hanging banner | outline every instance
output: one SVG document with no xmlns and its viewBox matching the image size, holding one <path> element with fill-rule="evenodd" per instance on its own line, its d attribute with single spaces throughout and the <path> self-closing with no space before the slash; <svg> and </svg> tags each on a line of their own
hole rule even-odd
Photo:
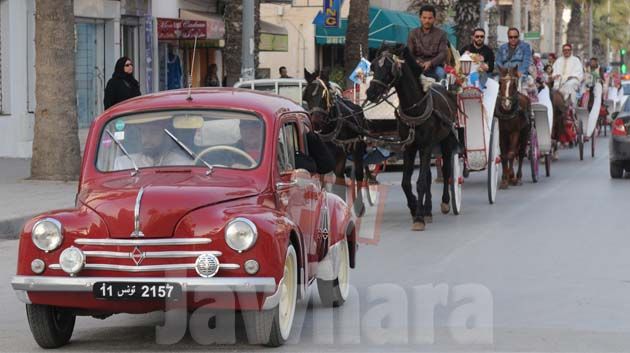
<svg viewBox="0 0 630 353">
<path fill-rule="evenodd" d="M 324 18 L 324 26 L 329 28 L 334 27 L 339 27 L 341 20 L 340 16 L 342 0 L 324 0 L 323 14 Z"/>
<path fill-rule="evenodd" d="M 207 36 L 207 22 L 205 21 L 158 18 L 157 20 L 158 32 L 158 40 L 181 39 L 193 39 L 196 37 L 199 39 L 205 39 Z"/>
</svg>

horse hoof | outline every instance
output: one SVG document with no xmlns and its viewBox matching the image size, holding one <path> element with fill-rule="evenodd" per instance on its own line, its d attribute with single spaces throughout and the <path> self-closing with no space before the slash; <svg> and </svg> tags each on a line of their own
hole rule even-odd
<svg viewBox="0 0 630 353">
<path fill-rule="evenodd" d="M 507 190 L 509 186 L 509 184 L 507 180 L 502 180 L 499 186 L 499 189 L 502 190 Z"/>
<path fill-rule="evenodd" d="M 441 177 L 436 177 L 434 181 L 434 183 L 439 184 L 443 183 L 443 178 Z"/>
<path fill-rule="evenodd" d="M 425 227 L 425 223 L 421 222 L 417 221 L 419 222 L 414 222 L 412 227 L 412 231 L 424 231 L 426 226 Z"/>
<path fill-rule="evenodd" d="M 431 215 L 427 216 L 425 216 L 424 219 L 427 224 L 428 224 L 432 223 L 433 219 Z"/>
<path fill-rule="evenodd" d="M 446 203 L 441 203 L 441 212 L 444 214 L 448 214 L 450 211 L 450 205 Z"/>
</svg>

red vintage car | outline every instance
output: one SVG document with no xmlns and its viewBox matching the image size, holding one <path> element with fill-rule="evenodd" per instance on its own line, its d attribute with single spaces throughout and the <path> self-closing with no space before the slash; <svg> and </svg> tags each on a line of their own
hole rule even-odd
<svg viewBox="0 0 630 353">
<path fill-rule="evenodd" d="M 296 154 L 308 155 L 305 136 L 310 127 L 309 117 L 302 107 L 287 99 L 272 95 L 237 89 L 195 89 L 189 97 L 186 91 L 172 91 L 133 99 L 111 108 L 94 121 L 87 139 L 75 208 L 52 211 L 34 218 L 26 223 L 20 237 L 17 275 L 11 280 L 18 297 L 25 303 L 30 329 L 37 343 L 44 348 L 60 347 L 70 341 L 77 314 L 102 318 L 115 313 L 143 313 L 177 307 L 193 311 L 200 307 L 242 311 L 249 341 L 274 346 L 282 345 L 289 337 L 297 301 L 316 279 L 323 304 L 331 306 L 342 305 L 349 293 L 349 268 L 354 268 L 356 245 L 354 217 L 345 202 L 322 187 L 319 176 L 296 167 Z"/>
</svg>

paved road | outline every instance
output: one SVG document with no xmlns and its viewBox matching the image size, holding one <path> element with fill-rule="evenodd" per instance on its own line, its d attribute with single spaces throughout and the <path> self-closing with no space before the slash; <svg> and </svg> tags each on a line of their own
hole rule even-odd
<svg viewBox="0 0 630 353">
<path fill-rule="evenodd" d="M 523 186 L 500 192 L 495 206 L 487 204 L 484 173 L 473 173 L 465 183 L 463 215 L 457 216 L 436 214 L 426 233 L 410 232 L 410 221 L 398 183 L 401 173 L 387 173 L 380 178 L 384 185 L 390 185 L 378 244 L 361 246 L 357 270 L 352 273 L 353 295 L 347 304 L 330 317 L 331 311 L 321 308 L 316 298 L 304 316 L 298 315 L 294 328 L 295 341 L 276 351 L 354 351 L 539 351 L 580 352 L 627 351 L 630 344 L 630 245 L 629 221 L 630 179 L 612 181 L 608 175 L 607 140 L 599 139 L 599 157 L 579 162 L 576 150 L 561 150 L 561 160 L 553 164 L 552 178 L 544 178 L 535 186 L 527 176 Z M 236 345 L 200 346 L 188 335 L 176 345 L 157 345 L 155 326 L 162 321 L 161 313 L 139 316 L 119 315 L 102 321 L 90 318 L 79 318 L 72 342 L 61 351 L 249 351 L 262 349 L 244 344 L 244 338 L 239 334 Z M 17 240 L 0 241 L 2 277 L 4 285 L 0 287 L 0 351 L 38 351 L 28 329 L 23 306 L 10 291 L 9 280 L 15 269 Z"/>
</svg>

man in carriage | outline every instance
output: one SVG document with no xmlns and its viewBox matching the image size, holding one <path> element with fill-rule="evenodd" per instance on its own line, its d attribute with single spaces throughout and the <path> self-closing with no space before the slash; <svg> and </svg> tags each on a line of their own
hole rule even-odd
<svg viewBox="0 0 630 353">
<path fill-rule="evenodd" d="M 432 5 L 423 5 L 419 11 L 420 20 L 422 25 L 418 28 L 416 28 L 409 33 L 407 45 L 411 53 L 422 68 L 424 76 L 429 77 L 439 81 L 445 78 L 446 74 L 444 68 L 446 62 L 449 46 L 446 33 L 442 30 L 434 26 L 436 11 Z"/>
<path fill-rule="evenodd" d="M 533 86 L 535 92 L 535 85 L 533 85 L 533 79 L 529 74 L 530 65 L 532 64 L 532 50 L 529 44 L 520 40 L 520 33 L 518 29 L 513 27 L 508 30 L 508 43 L 501 45 L 497 53 L 495 65 L 499 69 L 510 69 L 516 67 L 518 71 L 516 75 L 520 78 L 521 92 L 529 97 L 531 95 L 528 89 Z"/>
<path fill-rule="evenodd" d="M 567 101 L 575 107 L 577 102 L 577 94 L 584 76 L 583 68 L 581 62 L 577 57 L 572 55 L 572 46 L 569 44 L 564 44 L 562 48 L 562 57 L 558 58 L 553 67 L 554 87 L 560 90 L 564 97 L 565 101 Z"/>
</svg>

